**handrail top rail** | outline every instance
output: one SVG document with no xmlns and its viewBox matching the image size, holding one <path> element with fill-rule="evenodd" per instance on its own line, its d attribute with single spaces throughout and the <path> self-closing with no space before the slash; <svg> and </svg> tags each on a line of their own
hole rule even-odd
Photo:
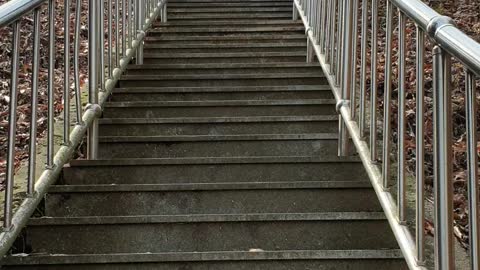
<svg viewBox="0 0 480 270">
<path fill-rule="evenodd" d="M 41 5 L 48 0 L 11 0 L 1 5 L 0 6 L 0 27 L 7 26 L 21 18 Z"/>
<path fill-rule="evenodd" d="M 419 0 L 389 0 L 391 2 L 418 25 L 422 29 L 428 34 L 428 36 L 451 55 L 463 63 L 470 70 L 478 76 L 480 76 L 480 44 L 456 27 L 452 19 L 446 16 L 442 16 L 426 4 Z"/>
</svg>

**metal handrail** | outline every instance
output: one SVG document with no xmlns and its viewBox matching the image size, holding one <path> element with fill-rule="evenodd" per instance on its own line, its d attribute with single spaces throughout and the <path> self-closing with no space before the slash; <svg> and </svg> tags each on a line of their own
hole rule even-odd
<svg viewBox="0 0 480 270">
<path fill-rule="evenodd" d="M 130 61 L 135 58 L 138 63 L 142 61 L 142 46 L 145 33 L 160 14 L 163 22 L 166 22 L 167 0 L 112 0 L 106 9 L 102 1 L 88 0 L 89 5 L 88 20 L 89 29 L 88 33 L 89 49 L 88 95 L 89 103 L 85 108 L 81 108 L 80 87 L 80 69 L 79 52 L 80 48 L 81 0 L 76 1 L 73 58 L 70 54 L 70 8 L 64 9 L 64 55 L 63 82 L 64 122 L 63 143 L 59 150 L 54 154 L 54 107 L 56 42 L 55 37 L 55 0 L 12 0 L 0 6 L 0 27 L 12 27 L 11 83 L 10 88 L 9 120 L 5 190 L 3 229 L 0 235 L 0 258 L 6 254 L 47 192 L 49 187 L 60 177 L 63 166 L 70 161 L 87 132 L 88 158 L 95 159 L 98 148 L 98 119 L 101 115 L 103 106 Z M 34 13 L 33 43 L 31 111 L 29 145 L 28 174 L 26 190 L 20 190 L 27 195 L 14 213 L 13 207 L 13 192 L 15 180 L 14 170 L 17 111 L 18 80 L 20 43 L 20 26 L 22 19 Z M 48 114 L 46 168 L 38 179 L 35 179 L 37 163 L 36 156 L 38 91 L 40 87 L 38 78 L 40 54 L 40 10 L 44 4 L 48 4 L 49 33 L 48 38 L 48 75 L 47 86 Z M 76 117 L 75 123 L 70 116 L 70 63 L 73 59 L 73 75 Z M 64 0 L 65 7 L 71 7 L 71 0 Z M 106 33 L 109 37 L 107 45 L 103 40 Z M 113 8 L 116 13 L 114 22 L 112 19 Z M 116 57 L 114 61 L 110 61 L 114 53 Z M 104 17 L 105 13 L 109 14 L 106 21 Z M 110 60 L 105 64 L 105 58 Z M 74 124 L 73 130 L 69 127 Z"/>
<path fill-rule="evenodd" d="M 383 119 L 378 119 L 379 108 L 382 104 L 378 96 L 378 49 L 377 34 L 379 30 L 378 0 L 294 0 L 294 21 L 300 16 L 307 30 L 307 61 L 312 61 L 316 55 L 333 90 L 337 103 L 337 109 L 340 115 L 339 132 L 339 155 L 349 155 L 351 150 L 350 141 L 354 143 L 355 148 L 366 170 L 402 252 L 410 269 L 426 269 L 426 258 L 424 224 L 425 214 L 424 117 L 425 113 L 424 102 L 425 93 L 424 72 L 426 40 L 427 35 L 435 46 L 432 52 L 433 67 L 434 135 L 434 198 L 435 248 L 434 257 L 435 269 L 444 270 L 455 269 L 453 229 L 452 135 L 453 131 L 451 89 L 451 57 L 464 64 L 465 70 L 465 95 L 466 111 L 468 187 L 470 242 L 470 269 L 480 270 L 479 198 L 476 111 L 476 76 L 480 75 L 480 45 L 453 25 L 451 18 L 442 16 L 419 0 L 386 0 L 385 30 L 386 34 L 385 55 L 384 114 Z M 415 234 L 411 233 L 407 225 L 407 184 L 405 147 L 406 141 L 406 63 L 405 58 L 407 50 L 405 30 L 407 19 L 416 25 L 416 146 L 416 169 L 414 177 L 416 181 L 415 208 Z M 393 13 L 396 8 L 398 15 L 398 57 L 397 61 L 398 77 L 398 144 L 396 153 L 392 151 L 392 106 L 393 34 Z M 391 154 L 397 154 L 397 182 L 392 181 Z M 377 137 L 378 127 L 377 121 L 382 121 L 383 137 L 380 142 Z M 370 76 L 370 90 L 367 85 L 367 76 Z M 381 145 L 381 160 L 377 148 Z M 358 35 L 361 27 L 361 43 Z M 367 92 L 371 93 L 367 103 Z M 395 185 L 396 193 L 391 190 Z M 371 59 L 367 59 L 369 50 Z M 361 53 L 357 53 L 359 46 Z"/>
<path fill-rule="evenodd" d="M 15 21 L 26 16 L 31 14 L 37 8 L 49 0 L 11 0 L 1 5 L 0 10 L 0 27 L 4 27 L 10 25 Z"/>
</svg>

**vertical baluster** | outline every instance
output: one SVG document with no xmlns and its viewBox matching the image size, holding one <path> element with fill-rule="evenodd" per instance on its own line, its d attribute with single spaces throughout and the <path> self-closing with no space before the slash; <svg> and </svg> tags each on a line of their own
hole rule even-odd
<svg viewBox="0 0 480 270">
<path fill-rule="evenodd" d="M 292 11 L 293 9 L 292 15 L 292 19 L 295 21 L 299 19 L 298 9 L 297 11 L 296 3 L 294 3 L 298 0 L 294 0 L 293 2 L 293 6 Z"/>
<path fill-rule="evenodd" d="M 315 18 L 313 15 L 313 11 L 315 10 L 316 2 L 314 3 L 310 0 L 308 2 L 307 0 L 306 12 L 307 14 L 308 26 L 306 34 L 307 42 L 307 58 L 305 62 L 310 63 L 314 61 L 314 46 L 313 42 L 309 37 L 308 32 L 312 32 L 313 36 L 315 32 L 314 28 L 315 26 Z"/>
<path fill-rule="evenodd" d="M 64 75 L 63 96 L 64 108 L 63 107 L 64 116 L 63 144 L 68 146 L 70 143 L 69 135 L 70 133 L 70 0 L 64 0 Z"/>
<path fill-rule="evenodd" d="M 89 10 L 88 14 L 89 20 L 89 29 L 92 29 L 89 33 L 89 48 L 91 48 L 89 51 L 89 58 L 88 62 L 89 66 L 89 104 L 98 104 L 98 82 L 97 57 L 98 57 L 96 48 L 98 41 L 98 28 L 94 26 L 98 25 L 98 11 L 97 0 L 89 0 Z M 96 159 L 98 155 L 98 120 L 94 120 L 91 126 L 88 131 L 88 141 L 87 148 L 88 146 L 87 154 L 90 159 Z"/>
<path fill-rule="evenodd" d="M 365 136 L 365 132 L 366 112 L 365 108 L 366 104 L 366 92 L 367 84 L 366 86 L 367 67 L 368 33 L 368 0 L 362 0 L 362 26 L 361 35 L 362 39 L 361 52 L 361 68 L 360 89 L 359 104 L 360 102 L 359 115 L 359 128 L 360 136 L 363 137 Z"/>
<path fill-rule="evenodd" d="M 371 44 L 371 76 L 370 99 L 370 140 L 371 160 L 375 162 L 378 158 L 377 157 L 377 105 L 378 101 L 377 94 L 377 86 L 378 82 L 377 75 L 377 55 L 378 19 L 378 0 L 372 0 L 371 13 L 371 24 L 372 29 Z"/>
<path fill-rule="evenodd" d="M 332 0 L 327 0 L 326 9 L 325 14 L 326 12 L 326 19 L 325 32 L 326 30 L 325 39 L 325 60 L 327 64 L 331 64 L 330 57 L 330 53 L 331 49 L 330 45 L 331 33 L 331 22 L 333 15 L 332 17 L 331 10 Z"/>
<path fill-rule="evenodd" d="M 416 81 L 417 79 L 416 88 L 416 122 L 416 180 L 417 184 L 416 191 L 416 241 L 417 263 L 424 264 L 425 257 L 424 252 L 425 248 L 424 243 L 424 210 L 425 208 L 424 199 L 424 132 L 424 70 L 425 36 L 423 31 L 417 24 L 416 29 Z"/>
<path fill-rule="evenodd" d="M 390 157 L 391 149 L 391 101 L 392 89 L 391 85 L 392 77 L 392 50 L 393 28 L 393 6 L 391 2 L 387 0 L 386 21 L 386 32 L 385 65 L 384 94 L 384 105 L 383 140 L 383 164 L 382 168 L 383 186 L 384 189 L 388 189 L 389 182 L 391 173 L 390 171 L 391 161 Z"/>
<path fill-rule="evenodd" d="M 131 0 L 127 0 L 127 38 L 127 48 L 131 48 L 133 39 L 131 23 L 132 11 L 132 5 Z"/>
<path fill-rule="evenodd" d="M 126 15 L 126 7 L 127 9 L 126 1 L 128 0 L 122 0 L 122 56 L 125 57 L 126 55 L 126 50 L 127 46 L 126 35 L 127 28 Z"/>
<path fill-rule="evenodd" d="M 107 59 L 109 67 L 108 72 L 108 77 L 111 78 L 113 77 L 113 69 L 114 69 L 112 52 L 113 42 L 113 17 L 112 19 L 113 13 L 113 0 L 108 0 L 108 9 L 107 13 L 108 17 L 108 40 Z"/>
<path fill-rule="evenodd" d="M 167 16 L 168 18 L 167 12 L 167 8 L 168 0 L 165 0 L 165 3 L 162 10 L 161 22 L 166 23 L 167 21 Z M 297 14 L 297 18 L 298 17 L 298 13 L 295 13 L 295 7 L 294 9 L 294 14 Z"/>
<path fill-rule="evenodd" d="M 480 216 L 478 204 L 479 206 L 478 166 L 478 156 L 477 144 L 478 140 L 477 133 L 477 120 L 476 115 L 477 111 L 476 98 L 475 79 L 474 74 L 467 70 L 466 73 L 466 118 L 467 149 L 468 173 L 469 215 L 469 224 L 470 258 L 472 270 L 480 270 L 480 250 L 479 221 Z"/>
<path fill-rule="evenodd" d="M 54 83 L 55 53 L 55 46 L 56 48 L 55 39 L 55 0 L 50 0 L 48 8 L 49 18 L 49 49 L 48 56 L 49 54 L 48 79 L 48 117 L 47 140 L 47 168 L 51 169 L 54 165 L 54 104 Z"/>
<path fill-rule="evenodd" d="M 141 11 L 142 19 L 142 30 L 143 28 L 144 24 L 145 26 L 146 15 L 147 17 L 146 8 L 146 1 L 148 0 L 142 0 L 142 13 Z"/>
<path fill-rule="evenodd" d="M 9 114 L 8 123 L 9 127 L 8 132 L 7 159 L 5 186 L 4 222 L 3 226 L 6 230 L 10 229 L 12 225 L 11 221 L 12 219 L 12 209 L 13 195 L 14 181 L 15 159 L 15 152 L 16 130 L 17 118 L 16 111 L 17 105 L 18 73 L 19 59 L 20 37 L 20 26 L 18 21 L 15 21 L 12 26 L 13 30 L 11 66 L 11 76 L 10 95 Z"/>
<path fill-rule="evenodd" d="M 76 0 L 75 32 L 74 53 L 74 74 L 76 105 L 76 112 L 77 124 L 83 125 L 82 114 L 82 110 L 81 89 L 80 80 L 79 61 L 80 63 L 79 54 L 81 42 L 80 40 L 81 20 L 81 14 L 82 0 Z"/>
<path fill-rule="evenodd" d="M 351 74 L 352 88 L 350 102 L 351 111 L 351 115 L 352 119 L 355 119 L 356 115 L 356 93 L 357 85 L 356 81 L 357 69 L 357 49 L 359 40 L 358 31 L 358 16 L 359 0 L 353 0 L 352 4 L 353 6 L 353 12 L 352 16 L 353 24 L 353 45 L 353 49 L 352 55 L 353 53 L 353 59 L 352 64 L 353 70 Z"/>
<path fill-rule="evenodd" d="M 149 4 L 148 6 L 149 1 L 147 0 L 143 0 L 144 4 L 144 13 L 146 15 L 144 15 L 146 19 L 148 12 L 149 14 Z"/>
<path fill-rule="evenodd" d="M 315 8 L 313 11 L 315 18 L 314 30 L 315 36 L 315 44 L 319 44 L 320 40 L 320 36 L 321 18 L 321 12 L 323 1 L 324 0 L 320 0 L 315 2 Z"/>
<path fill-rule="evenodd" d="M 405 15 L 399 10 L 398 16 L 399 20 L 398 55 L 398 169 L 397 167 L 398 189 L 397 199 L 398 205 L 398 218 L 401 225 L 406 223 L 406 185 L 405 178 L 406 180 L 405 171 L 406 169 L 405 164 L 406 160 L 405 153 L 406 127 L 405 98 L 406 94 L 405 79 L 405 49 L 406 37 L 405 33 L 406 21 Z"/>
<path fill-rule="evenodd" d="M 343 74 L 342 70 L 343 70 L 342 64 L 343 58 L 342 60 L 344 46 L 343 45 L 343 34 L 344 28 L 343 22 L 345 18 L 344 16 L 343 18 L 344 11 L 343 13 L 345 1 L 340 1 L 339 5 L 338 6 L 338 18 L 337 33 L 338 31 L 337 38 L 337 47 L 336 60 L 337 62 L 336 67 L 337 65 L 336 74 L 336 85 L 341 87 L 342 88 L 341 84 L 342 82 L 341 78 Z"/>
<path fill-rule="evenodd" d="M 326 25 L 325 20 L 326 0 L 322 0 L 320 6 L 319 14 L 317 38 L 317 42 L 320 46 L 320 52 L 321 54 L 325 54 L 325 23 Z"/>
<path fill-rule="evenodd" d="M 436 269 L 441 270 L 447 270 L 455 268 L 453 240 L 453 194 L 452 171 L 452 130 L 451 115 L 452 111 L 451 98 L 451 60 L 449 55 L 436 45 L 433 52 L 434 62 L 433 116 L 434 126 L 434 179 L 435 201 L 435 259 Z"/>
<path fill-rule="evenodd" d="M 138 0 L 137 2 L 136 9 L 137 27 L 138 31 L 141 31 L 143 27 L 143 12 L 144 14 L 143 8 L 144 10 L 143 3 L 144 3 L 143 0 Z M 143 64 L 143 42 L 140 42 L 139 46 L 137 47 L 136 56 L 136 64 L 139 65 Z"/>
<path fill-rule="evenodd" d="M 136 39 L 137 35 L 137 10 L 138 0 L 132 0 L 133 9 L 133 13 L 134 13 L 132 17 L 132 29 L 133 29 L 132 33 L 134 37 L 134 41 Z"/>
<path fill-rule="evenodd" d="M 100 36 L 98 47 L 99 47 L 99 51 L 100 79 L 99 77 L 100 83 L 100 91 L 105 91 L 105 37 L 105 21 L 104 15 L 105 13 L 105 0 L 100 0 L 99 3 L 99 11 L 98 13 L 100 14 L 99 19 L 100 20 L 99 25 L 99 38 Z"/>
<path fill-rule="evenodd" d="M 116 65 L 114 66 L 118 67 L 120 63 L 120 28 L 119 24 L 120 20 L 119 21 L 120 13 L 120 0 L 115 0 L 115 53 Z"/>
<path fill-rule="evenodd" d="M 331 16 L 330 43 L 330 58 L 329 56 L 330 62 L 330 68 L 329 72 L 331 75 L 335 74 L 336 67 L 335 66 L 335 58 L 334 60 L 336 47 L 335 36 L 335 32 L 336 20 L 337 16 L 335 16 L 337 0 L 331 0 L 332 4 L 331 5 L 331 9 L 330 14 L 331 12 L 330 18 Z"/>
<path fill-rule="evenodd" d="M 306 16 L 308 23 L 309 27 L 311 24 L 310 24 L 311 22 L 311 17 L 309 16 L 307 16 L 310 10 L 310 6 L 311 0 L 305 0 L 305 6 L 303 10 L 304 12 L 304 16 Z"/>
<path fill-rule="evenodd" d="M 36 154 L 37 126 L 37 119 L 38 97 L 38 85 L 40 50 L 40 9 L 38 8 L 34 10 L 34 17 L 33 21 L 34 25 L 33 47 L 32 70 L 32 84 L 31 107 L 31 119 L 30 123 L 29 146 L 29 162 L 28 167 L 27 190 L 27 195 L 32 196 L 35 190 L 34 185 L 35 185 L 36 167 Z"/>
<path fill-rule="evenodd" d="M 343 62 L 342 65 L 344 70 L 343 75 L 342 92 L 342 99 L 348 101 L 350 100 L 352 88 L 352 77 L 351 73 L 354 71 L 353 66 L 353 52 L 352 54 L 353 46 L 353 18 L 349 15 L 354 12 L 353 9 L 352 0 L 345 0 L 343 9 L 344 27 L 343 35 L 344 45 L 343 57 L 342 58 Z M 349 139 L 347 129 L 344 121 L 341 119 L 340 126 L 340 130 L 339 135 L 340 139 L 339 146 L 339 155 L 344 156 L 348 155 L 349 151 Z"/>
</svg>

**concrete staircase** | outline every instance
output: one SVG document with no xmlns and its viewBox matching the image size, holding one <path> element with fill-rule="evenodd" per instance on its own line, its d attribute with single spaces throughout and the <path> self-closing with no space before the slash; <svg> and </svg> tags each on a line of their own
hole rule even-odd
<svg viewBox="0 0 480 270">
<path fill-rule="evenodd" d="M 361 164 L 356 157 L 340 158 L 336 156 L 338 120 L 333 96 L 319 65 L 306 63 L 306 41 L 303 24 L 292 20 L 292 0 L 169 0 L 169 23 L 156 23 L 146 39 L 144 65 L 130 65 L 106 107 L 100 123 L 100 160 L 76 160 L 64 169 L 63 176 L 46 197 L 43 208 L 31 221 L 13 250 L 15 254 L 3 260 L 6 269 L 176 269 L 214 270 L 313 269 L 407 269 L 389 226 Z"/>
</svg>

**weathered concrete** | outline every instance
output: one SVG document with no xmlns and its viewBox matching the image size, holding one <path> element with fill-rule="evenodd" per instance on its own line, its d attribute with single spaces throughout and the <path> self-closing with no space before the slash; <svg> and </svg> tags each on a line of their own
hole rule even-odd
<svg viewBox="0 0 480 270">
<path fill-rule="evenodd" d="M 150 87 L 120 88 L 116 89 L 115 95 L 110 99 L 115 102 L 124 101 L 140 101 L 144 100 L 157 101 L 171 100 L 169 101 L 189 101 L 222 100 L 245 100 L 249 99 L 256 100 L 278 100 L 298 98 L 301 99 L 333 99 L 333 94 L 328 86 L 305 85 L 298 87 L 288 87 L 282 86 L 272 87 L 268 86 L 264 87 L 259 86 L 233 87 Z"/>
<path fill-rule="evenodd" d="M 159 215 L 196 214 L 206 213 L 211 214 L 264 213 L 329 212 L 350 212 L 361 211 L 365 212 L 382 211 L 374 192 L 368 182 L 325 182 L 329 185 L 318 185 L 319 182 L 307 182 L 303 185 L 287 182 L 275 184 L 271 183 L 231 184 L 207 185 L 199 184 L 173 185 L 128 185 L 100 186 L 96 185 L 80 186 L 55 186 L 46 198 L 45 214 L 52 217 L 99 216 Z M 331 200 L 337 203 L 331 204 Z"/>
<path fill-rule="evenodd" d="M 290 134 L 294 131 L 301 133 L 329 133 L 336 132 L 338 128 L 338 118 L 335 114 L 322 116 L 274 117 L 200 117 L 178 118 L 136 119 L 132 118 L 116 119 L 101 119 L 99 123 L 101 127 L 100 132 L 100 136 L 138 136 L 142 135 L 147 136 L 176 135 L 224 135 L 247 134 Z"/>
</svg>

